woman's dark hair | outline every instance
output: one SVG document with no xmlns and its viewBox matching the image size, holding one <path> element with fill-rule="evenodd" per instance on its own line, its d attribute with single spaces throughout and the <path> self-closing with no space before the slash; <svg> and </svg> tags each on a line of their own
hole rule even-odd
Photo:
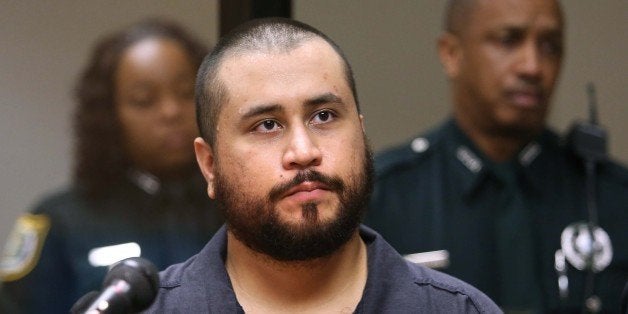
<svg viewBox="0 0 628 314">
<path fill-rule="evenodd" d="M 160 38 L 173 40 L 179 43 L 189 55 L 196 70 L 208 51 L 206 47 L 179 25 L 169 20 L 151 18 L 137 23 L 104 38 L 95 45 L 88 63 L 78 80 L 75 91 L 77 105 L 74 118 L 75 148 L 74 181 L 91 196 L 95 196 L 107 190 L 125 176 L 131 162 L 124 148 L 121 126 L 115 110 L 115 76 L 121 57 L 129 47 L 143 40 L 151 38 Z"/>
</svg>

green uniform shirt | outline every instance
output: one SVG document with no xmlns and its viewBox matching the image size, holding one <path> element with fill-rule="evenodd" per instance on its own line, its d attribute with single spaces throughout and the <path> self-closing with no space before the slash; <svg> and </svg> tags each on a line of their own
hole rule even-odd
<svg viewBox="0 0 628 314">
<path fill-rule="evenodd" d="M 580 311 L 584 302 L 584 289 L 587 273 L 569 265 L 566 270 L 569 295 L 563 298 L 559 297 L 558 276 L 555 266 L 555 256 L 561 245 L 561 233 L 571 223 L 588 220 L 584 190 L 585 178 L 582 163 L 567 150 L 553 132 L 546 130 L 534 141 L 530 143 L 510 162 L 498 164 L 489 161 L 461 131 L 452 119 L 439 127 L 408 143 L 381 153 L 376 158 L 376 186 L 365 223 L 376 230 L 402 254 L 439 250 L 447 250 L 449 254 L 449 266 L 442 270 L 470 283 L 486 293 L 505 309 L 518 308 L 517 302 L 524 302 L 524 310 L 548 312 L 560 309 Z M 594 277 L 594 293 L 601 299 L 603 311 L 619 312 L 619 300 L 622 289 L 628 278 L 628 170 L 613 163 L 607 162 L 598 167 L 597 187 L 599 224 L 608 234 L 612 242 L 614 253 L 611 264 Z"/>
<path fill-rule="evenodd" d="M 180 182 L 160 182 L 150 175 L 142 173 L 134 173 L 97 199 L 88 197 L 76 186 L 46 198 L 30 213 L 21 217 L 16 225 L 15 239 L 5 249 L 5 255 L 2 261 L 3 289 L 10 300 L 26 313 L 68 313 L 71 306 L 80 297 L 91 290 L 100 290 L 107 270 L 107 259 L 112 258 L 125 258 L 127 254 L 137 254 L 122 249 L 117 245 L 124 244 L 139 249 L 140 255 L 154 263 L 160 270 L 172 264 L 186 260 L 200 250 L 223 223 L 223 219 L 207 196 L 204 179 L 199 174 Z"/>
</svg>

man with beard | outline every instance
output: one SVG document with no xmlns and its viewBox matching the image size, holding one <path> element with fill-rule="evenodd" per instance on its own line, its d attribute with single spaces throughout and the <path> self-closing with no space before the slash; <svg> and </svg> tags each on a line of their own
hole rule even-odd
<svg viewBox="0 0 628 314">
<path fill-rule="evenodd" d="M 405 261 L 377 234 L 359 224 L 371 191 L 372 163 L 357 102 L 352 71 L 340 48 L 325 35 L 310 26 L 291 20 L 274 18 L 248 22 L 223 38 L 199 69 L 196 88 L 197 116 L 202 137 L 194 141 L 198 164 L 208 184 L 208 192 L 225 214 L 226 224 L 199 254 L 184 263 L 172 266 L 161 273 L 161 286 L 156 300 L 149 312 L 216 313 L 380 313 L 391 312 L 414 313 L 499 312 L 493 302 L 476 289 L 454 278 Z"/>
<path fill-rule="evenodd" d="M 584 189 L 586 179 L 582 162 L 545 124 L 549 103 L 559 73 L 563 52 L 564 22 L 559 2 L 544 0 L 451 0 L 446 11 L 445 31 L 438 42 L 439 56 L 451 84 L 453 117 L 435 129 L 401 146 L 384 152 L 376 158 L 376 175 L 375 189 L 366 223 L 379 232 L 402 254 L 439 250 L 448 250 L 450 266 L 443 270 L 470 283 L 484 292 L 506 311 L 554 312 L 561 310 L 581 312 L 583 305 L 589 310 L 618 311 L 621 288 L 628 279 L 628 262 L 626 228 L 628 221 L 628 172 L 610 161 L 598 165 L 598 223 L 608 234 L 616 251 L 612 263 L 593 278 L 592 271 L 582 271 L 564 263 L 587 258 L 571 252 L 569 244 L 561 250 L 561 233 L 573 234 L 567 226 L 575 222 L 594 222 L 595 217 L 588 214 Z M 578 248 L 586 249 L 586 231 L 581 238 L 571 238 Z"/>
</svg>

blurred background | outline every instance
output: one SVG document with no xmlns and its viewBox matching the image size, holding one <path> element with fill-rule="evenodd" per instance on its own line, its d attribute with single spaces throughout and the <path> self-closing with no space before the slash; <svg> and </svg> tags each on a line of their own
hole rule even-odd
<svg viewBox="0 0 628 314">
<path fill-rule="evenodd" d="M 148 16 L 163 16 L 177 20 L 211 46 L 230 23 L 236 22 L 253 7 L 258 11 L 260 3 L 273 1 L 238 0 L 172 1 L 161 0 L 107 1 L 82 1 L 60 0 L 44 2 L 31 0 L 20 1 L 0 0 L 0 246 L 4 243 L 16 217 L 33 206 L 38 199 L 70 181 L 73 137 L 71 121 L 75 104 L 71 96 L 77 76 L 87 60 L 89 50 L 99 37 Z M 440 32 L 444 0 L 398 0 L 392 1 L 370 0 L 285 0 L 290 5 L 292 17 L 315 26 L 333 38 L 345 51 L 354 68 L 360 101 L 366 120 L 367 132 L 376 151 L 404 141 L 438 123 L 448 114 L 451 107 L 446 80 L 437 57 L 435 43 Z M 628 165 L 628 135 L 623 132 L 628 119 L 626 77 L 628 70 L 628 0 L 562 1 L 567 21 L 566 51 L 561 78 L 554 96 L 550 125 L 560 132 L 566 132 L 573 120 L 587 118 L 586 83 L 593 82 L 596 86 L 600 122 L 610 133 L 610 156 Z"/>
</svg>

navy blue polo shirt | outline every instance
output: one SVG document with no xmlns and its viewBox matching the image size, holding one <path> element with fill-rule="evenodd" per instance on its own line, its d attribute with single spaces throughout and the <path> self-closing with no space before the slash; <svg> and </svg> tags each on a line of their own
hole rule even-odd
<svg viewBox="0 0 628 314">
<path fill-rule="evenodd" d="M 363 296 L 354 313 L 501 313 L 500 309 L 485 295 L 473 287 L 459 280 L 445 274 L 405 261 L 379 234 L 364 226 L 360 226 L 360 234 L 367 247 L 368 274 L 367 281 Z M 200 253 L 183 263 L 174 265 L 160 273 L 160 289 L 156 300 L 147 313 L 244 313 L 236 298 L 224 264 L 227 244 L 226 227 L 222 227 Z"/>
</svg>

